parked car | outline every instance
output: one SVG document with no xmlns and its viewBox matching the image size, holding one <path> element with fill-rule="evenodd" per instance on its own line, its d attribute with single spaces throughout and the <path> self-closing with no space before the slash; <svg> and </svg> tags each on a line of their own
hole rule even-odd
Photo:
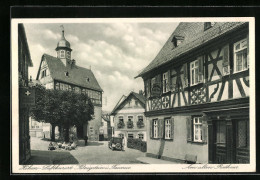
<svg viewBox="0 0 260 180">
<path fill-rule="evenodd" d="M 123 147 L 122 142 L 122 138 L 120 137 L 112 137 L 109 142 L 108 145 L 109 148 L 113 150 L 116 150 L 114 149 L 118 150 L 122 150 L 122 145 Z"/>
</svg>

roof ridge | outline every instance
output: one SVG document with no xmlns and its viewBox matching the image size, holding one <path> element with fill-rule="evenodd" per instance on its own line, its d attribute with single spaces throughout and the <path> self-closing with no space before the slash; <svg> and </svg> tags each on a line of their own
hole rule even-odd
<svg viewBox="0 0 260 180">
<path fill-rule="evenodd" d="M 180 25 L 182 25 L 181 23 L 178 25 L 174 31 L 167 40 L 157 55 L 153 59 L 135 78 L 139 77 L 150 71 L 155 68 L 160 66 L 178 57 L 183 54 L 192 50 L 197 47 L 222 35 L 246 23 L 247 22 L 217 22 L 213 27 L 206 31 L 201 31 L 198 23 L 197 26 L 192 28 L 197 28 L 197 31 L 200 32 L 200 33 L 193 37 L 188 39 L 177 47 L 175 48 L 171 48 L 170 42 L 169 42 Z M 186 33 L 186 34 L 190 32 L 193 33 L 196 31 L 189 28 Z M 212 38 L 204 39 L 202 38 L 205 36 L 209 37 L 211 35 Z M 216 33 L 218 28 L 220 28 L 220 33 Z M 194 23 L 195 24 L 200 22 L 189 22 L 190 24 Z M 199 40 L 202 39 L 201 41 Z"/>
</svg>

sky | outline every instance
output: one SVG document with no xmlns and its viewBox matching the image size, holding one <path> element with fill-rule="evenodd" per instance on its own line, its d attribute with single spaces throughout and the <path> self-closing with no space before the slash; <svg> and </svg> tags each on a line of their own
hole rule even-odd
<svg viewBox="0 0 260 180">
<path fill-rule="evenodd" d="M 65 32 L 65 38 L 70 42 L 72 50 L 72 59 L 76 59 L 76 65 L 91 69 L 104 92 L 103 95 L 103 103 L 102 110 L 107 111 L 111 111 L 122 96 L 123 95 L 127 95 L 132 91 L 138 92 L 144 89 L 144 86 L 142 78 L 135 79 L 134 77 L 153 60 L 179 23 L 162 22 L 162 23 L 157 22 L 141 23 L 126 22 L 116 23 L 113 22 L 109 23 L 43 23 L 39 24 L 35 23 L 24 23 L 33 66 L 29 68 L 29 75 L 35 80 L 42 55 L 45 53 L 56 57 L 56 53 L 55 49 L 61 37 L 61 30 L 60 26 L 63 25 Z"/>
</svg>

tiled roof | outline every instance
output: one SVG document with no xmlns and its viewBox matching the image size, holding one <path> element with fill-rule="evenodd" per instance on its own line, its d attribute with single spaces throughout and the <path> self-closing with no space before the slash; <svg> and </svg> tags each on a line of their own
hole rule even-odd
<svg viewBox="0 0 260 180">
<path fill-rule="evenodd" d="M 66 67 L 59 58 L 54 57 L 44 53 L 43 58 L 45 58 L 47 64 L 50 72 L 50 74 L 53 79 L 65 82 L 94 90 L 103 91 L 100 86 L 95 77 L 92 71 L 89 69 L 84 68 L 76 65 L 70 66 L 70 65 Z M 69 72 L 69 77 L 65 76 L 65 72 Z M 89 78 L 89 81 L 87 81 L 87 78 Z M 38 73 L 37 78 L 37 80 L 39 75 Z"/>
<path fill-rule="evenodd" d="M 166 42 L 160 51 L 151 63 L 146 67 L 142 70 L 142 72 L 136 77 L 140 77 L 146 73 L 160 66 L 178 58 L 179 57 L 204 44 L 214 39 L 215 38 L 220 36 L 241 26 L 247 22 L 219 22 L 215 23 L 213 27 L 205 31 L 204 30 L 204 22 L 186 22 L 184 23 L 180 23 L 178 26 Z M 184 40 L 179 46 L 175 48 L 172 42 L 172 40 L 174 36 L 183 36 Z"/>
<path fill-rule="evenodd" d="M 133 92 L 132 93 L 141 103 L 145 104 L 145 97 L 143 95 Z"/>
<path fill-rule="evenodd" d="M 135 97 L 141 102 L 144 107 L 145 105 L 145 97 L 143 95 L 136 93 L 132 91 L 133 92 L 130 92 L 128 96 L 124 96 L 124 94 L 119 101 L 110 114 L 112 114 L 110 115 L 114 114 L 118 107 L 126 101 L 126 99 L 127 99 L 131 96 L 133 95 Z"/>
<path fill-rule="evenodd" d="M 107 122 L 109 122 L 110 121 L 109 116 L 105 115 L 101 114 L 103 115 L 101 115 L 103 119 Z"/>
</svg>

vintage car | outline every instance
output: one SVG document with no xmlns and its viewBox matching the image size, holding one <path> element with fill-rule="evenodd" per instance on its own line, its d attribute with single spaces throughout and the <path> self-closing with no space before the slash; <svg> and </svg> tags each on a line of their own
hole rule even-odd
<svg viewBox="0 0 260 180">
<path fill-rule="evenodd" d="M 120 137 L 112 137 L 109 142 L 108 145 L 109 148 L 113 150 L 116 150 L 114 149 L 118 150 L 122 150 L 122 146 L 123 146 L 122 142 L 122 138 Z"/>
</svg>

